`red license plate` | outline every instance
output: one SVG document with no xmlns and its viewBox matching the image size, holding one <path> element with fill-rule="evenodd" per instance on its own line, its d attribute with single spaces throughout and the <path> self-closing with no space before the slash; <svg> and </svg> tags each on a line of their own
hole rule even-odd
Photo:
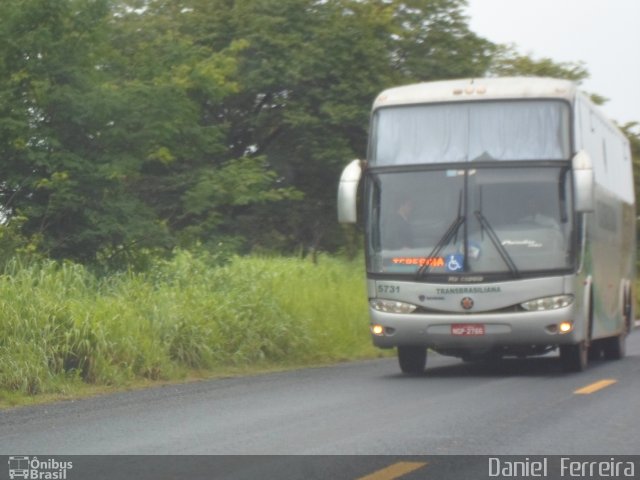
<svg viewBox="0 0 640 480">
<path fill-rule="evenodd" d="M 485 335 L 485 326 L 482 324 L 453 324 L 451 327 L 451 334 L 457 336 L 480 336 Z"/>
</svg>

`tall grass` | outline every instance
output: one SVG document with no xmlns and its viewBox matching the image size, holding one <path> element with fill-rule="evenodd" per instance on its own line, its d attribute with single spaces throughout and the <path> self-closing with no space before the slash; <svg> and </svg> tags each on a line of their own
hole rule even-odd
<svg viewBox="0 0 640 480">
<path fill-rule="evenodd" d="M 31 394 L 57 392 L 71 381 L 105 385 L 119 385 L 135 379 L 175 379 L 191 369 L 203 370 L 255 365 L 298 365 L 368 356 L 374 353 L 368 336 L 364 276 L 361 264 L 322 256 L 318 265 L 305 260 L 286 258 L 237 257 L 222 267 L 208 255 L 180 251 L 169 261 L 158 261 L 145 273 L 121 273 L 98 278 L 82 265 L 50 262 L 23 264 L 16 260 L 9 262 L 0 278 L 0 390 Z"/>
</svg>

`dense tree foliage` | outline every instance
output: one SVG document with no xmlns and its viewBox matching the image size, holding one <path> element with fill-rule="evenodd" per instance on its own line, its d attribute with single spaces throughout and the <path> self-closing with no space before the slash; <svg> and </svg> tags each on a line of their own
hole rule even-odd
<svg viewBox="0 0 640 480">
<path fill-rule="evenodd" d="M 622 130 L 626 135 L 630 142 L 631 149 L 634 167 L 634 172 L 636 176 L 636 191 L 640 193 L 640 123 L 636 122 L 631 122 L 622 126 Z"/>
<path fill-rule="evenodd" d="M 244 251 L 259 249 L 286 251 L 341 247 L 344 235 L 335 223 L 335 185 L 342 167 L 350 158 L 364 157 L 370 103 L 379 90 L 400 83 L 489 74 L 541 74 L 582 80 L 588 74 L 582 64 L 562 64 L 520 56 L 512 48 L 496 46 L 472 33 L 463 12 L 465 0 L 249 0 L 3 0 L 0 4 L 0 195 L 5 231 L 18 232 L 29 246 L 53 257 L 91 261 L 128 262 L 142 252 L 165 251 L 177 245 Z"/>
<path fill-rule="evenodd" d="M 629 122 L 621 127 L 623 132 L 625 133 L 630 143 L 634 174 L 634 180 L 636 196 L 637 198 L 640 193 L 640 122 Z M 638 238 L 640 238 L 640 222 L 637 222 L 638 232 Z"/>
</svg>

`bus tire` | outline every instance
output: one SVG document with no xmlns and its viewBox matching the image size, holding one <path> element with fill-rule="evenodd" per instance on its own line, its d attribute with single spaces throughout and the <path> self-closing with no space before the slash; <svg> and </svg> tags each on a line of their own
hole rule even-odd
<svg viewBox="0 0 640 480">
<path fill-rule="evenodd" d="M 588 362 L 588 348 L 585 341 L 581 341 L 580 343 L 572 345 L 560 345 L 560 359 L 563 369 L 568 372 L 580 372 L 586 369 Z"/>
<path fill-rule="evenodd" d="M 626 291 L 624 297 L 625 299 L 623 307 L 624 325 L 623 331 L 617 336 L 608 338 L 603 340 L 602 345 L 605 360 L 621 360 L 626 354 L 626 338 L 631 329 L 631 315 L 632 317 L 631 297 Z"/>
<path fill-rule="evenodd" d="M 418 375 L 423 373 L 426 365 L 427 351 L 426 347 L 414 346 L 399 346 L 397 350 L 399 365 L 402 372 L 406 374 Z"/>
<path fill-rule="evenodd" d="M 594 310 L 593 293 L 593 287 L 589 288 L 588 307 L 587 339 L 583 340 L 576 344 L 560 346 L 560 361 L 565 372 L 580 372 L 585 370 L 588 364 L 590 355 L 590 344 L 594 345 L 595 342 L 591 342 L 593 327 L 593 314 Z M 596 355 L 595 350 L 592 355 Z M 599 348 L 594 346 L 594 349 Z"/>
<path fill-rule="evenodd" d="M 604 356 L 605 360 L 619 360 L 623 358 L 626 354 L 626 332 L 625 332 L 617 336 L 608 338 L 603 340 L 602 344 Z"/>
</svg>

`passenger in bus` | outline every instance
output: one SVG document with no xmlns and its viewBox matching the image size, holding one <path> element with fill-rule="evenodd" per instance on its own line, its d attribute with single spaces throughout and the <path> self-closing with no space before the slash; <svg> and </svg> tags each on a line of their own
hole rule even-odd
<svg viewBox="0 0 640 480">
<path fill-rule="evenodd" d="M 410 219 L 413 208 L 413 200 L 407 196 L 402 196 L 398 201 L 396 210 L 392 213 L 386 226 L 385 247 L 391 249 L 396 249 L 411 248 L 413 245 L 413 227 Z"/>
</svg>

